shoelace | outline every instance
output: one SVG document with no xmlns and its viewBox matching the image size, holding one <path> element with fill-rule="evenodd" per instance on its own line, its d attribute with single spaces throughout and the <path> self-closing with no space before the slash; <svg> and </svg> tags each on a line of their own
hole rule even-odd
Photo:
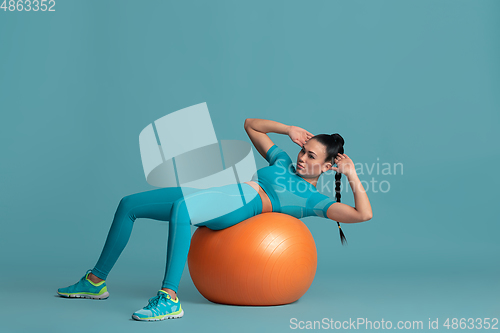
<svg viewBox="0 0 500 333">
<path fill-rule="evenodd" d="M 153 307 L 157 306 L 157 305 L 161 298 L 162 299 L 167 299 L 167 297 L 164 293 L 160 293 L 162 294 L 153 297 L 148 300 L 148 305 L 144 308 L 146 309 L 150 309 Z"/>
</svg>

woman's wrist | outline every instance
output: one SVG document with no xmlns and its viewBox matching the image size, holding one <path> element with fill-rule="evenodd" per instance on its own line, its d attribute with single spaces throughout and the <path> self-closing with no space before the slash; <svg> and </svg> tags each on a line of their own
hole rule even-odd
<svg viewBox="0 0 500 333">
<path fill-rule="evenodd" d="M 279 122 L 271 121 L 274 126 L 272 133 L 273 132 L 279 134 L 281 134 L 288 135 L 290 126 Z"/>
<path fill-rule="evenodd" d="M 349 179 L 353 179 L 358 178 L 357 174 L 355 170 L 354 170 L 350 172 L 345 174 L 345 176 Z"/>
</svg>

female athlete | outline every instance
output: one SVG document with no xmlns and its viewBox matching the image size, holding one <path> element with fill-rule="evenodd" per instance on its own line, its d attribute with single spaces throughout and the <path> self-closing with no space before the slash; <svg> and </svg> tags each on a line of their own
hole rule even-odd
<svg viewBox="0 0 500 333">
<path fill-rule="evenodd" d="M 269 166 L 259 169 L 254 175 L 251 181 L 240 184 L 233 184 L 207 189 L 169 187 L 133 194 L 122 198 L 117 209 L 101 254 L 94 268 L 90 270 L 75 284 L 65 288 L 58 289 L 58 294 L 64 297 L 76 297 L 96 299 L 105 299 L 109 297 L 105 280 L 128 242 L 136 218 L 148 218 L 169 222 L 166 267 L 162 288 L 150 299 L 145 307 L 133 313 L 132 319 L 144 321 L 153 321 L 182 317 L 184 312 L 177 294 L 179 284 L 187 258 L 191 239 L 191 225 L 198 227 L 202 225 L 214 230 L 227 228 L 258 214 L 270 212 L 279 212 L 299 218 L 310 216 L 317 216 L 337 221 L 342 243 L 346 240 L 338 223 L 357 223 L 372 219 L 372 209 L 365 191 L 356 173 L 353 162 L 344 152 L 344 139 L 338 134 L 321 134 L 314 136 L 304 129 L 269 120 L 249 118 L 245 120 L 244 128 L 257 151 L 269 162 Z M 288 154 L 274 144 L 266 133 L 287 134 L 292 141 L 301 147 L 294 166 Z M 330 170 L 336 171 L 336 200 L 319 193 L 316 188 L 320 175 Z M 340 203 L 340 181 L 342 173 L 347 177 L 354 195 L 355 207 Z M 227 212 L 227 207 L 234 207 L 231 211 L 220 216 L 215 213 L 222 201 Z M 197 222 L 197 217 L 207 213 L 209 209 L 211 216 L 219 216 L 207 221 Z M 242 196 L 254 198 L 246 203 L 242 206 Z M 189 212 L 186 203 L 187 199 L 190 204 Z"/>
</svg>

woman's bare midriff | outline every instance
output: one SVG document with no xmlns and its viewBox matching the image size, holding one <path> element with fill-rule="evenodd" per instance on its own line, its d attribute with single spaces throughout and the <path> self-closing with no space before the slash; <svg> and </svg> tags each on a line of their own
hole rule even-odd
<svg viewBox="0 0 500 333">
<path fill-rule="evenodd" d="M 244 182 L 254 188 L 259 194 L 261 198 L 263 208 L 262 213 L 272 212 L 272 205 L 270 200 L 268 196 L 258 183 L 257 183 L 253 181 L 248 181 L 250 182 Z"/>
</svg>

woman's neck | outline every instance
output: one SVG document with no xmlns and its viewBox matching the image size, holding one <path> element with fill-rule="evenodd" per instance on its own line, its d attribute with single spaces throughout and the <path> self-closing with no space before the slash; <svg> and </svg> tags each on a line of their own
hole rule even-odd
<svg viewBox="0 0 500 333">
<path fill-rule="evenodd" d="M 294 173 L 298 176 L 307 182 L 308 182 L 314 186 L 315 187 L 317 186 L 317 182 L 319 178 L 320 177 L 312 178 L 307 178 L 303 177 L 297 173 Z"/>
</svg>

